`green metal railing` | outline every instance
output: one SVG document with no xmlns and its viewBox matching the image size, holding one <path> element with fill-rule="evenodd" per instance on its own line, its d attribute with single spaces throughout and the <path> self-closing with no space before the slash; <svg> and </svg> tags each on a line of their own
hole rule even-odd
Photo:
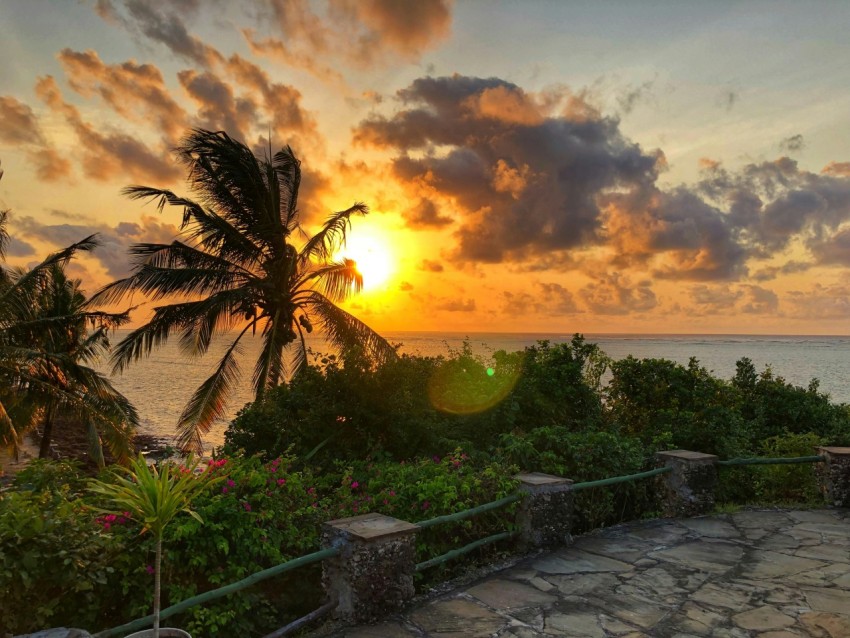
<svg viewBox="0 0 850 638">
<path fill-rule="evenodd" d="M 717 465 L 721 467 L 755 465 L 772 465 L 795 464 L 800 464 L 824 462 L 826 457 L 820 455 L 784 458 L 739 458 L 722 461 L 718 461 Z"/>
<path fill-rule="evenodd" d="M 197 605 L 209 602 L 244 589 L 264 580 L 296 568 L 318 562 L 341 553 L 338 548 L 327 548 L 253 574 L 241 580 L 215 590 L 209 591 L 184 600 L 161 611 L 161 619 L 165 619 Z M 436 517 L 416 523 L 421 530 L 443 524 L 462 521 L 492 510 L 498 509 L 519 501 L 525 496 L 520 492 L 462 511 Z M 515 537 L 519 533 L 515 531 L 504 531 L 475 541 L 441 555 L 416 564 L 414 569 L 418 572 L 452 560 L 484 546 Z M 656 476 L 671 472 L 673 467 L 665 466 L 638 473 L 572 484 L 568 490 L 575 492 L 593 488 L 610 486 Z M 781 465 L 825 462 L 825 457 L 821 455 L 787 458 L 740 458 L 717 461 L 716 465 L 723 467 L 758 465 Z M 151 626 L 153 622 L 153 614 L 96 634 L 94 638 L 111 638 L 126 632 L 136 631 Z M 336 606 L 336 601 L 331 601 L 304 617 L 271 634 L 265 638 L 282 636 L 325 614 Z"/>
<path fill-rule="evenodd" d="M 267 579 L 293 569 L 311 564 L 339 554 L 340 550 L 336 548 L 327 548 L 289 561 L 253 574 L 245 578 L 215 590 L 209 591 L 186 599 L 161 611 L 160 618 L 165 619 L 177 614 L 199 604 L 206 603 L 239 591 Z M 152 625 L 154 618 L 152 614 L 117 627 L 95 634 L 95 638 L 109 638 L 127 632 L 142 630 Z"/>
<path fill-rule="evenodd" d="M 592 488 L 613 485 L 651 477 L 667 473 L 672 471 L 672 467 L 667 466 L 639 473 L 598 480 L 573 484 L 570 489 L 574 492 Z"/>
</svg>

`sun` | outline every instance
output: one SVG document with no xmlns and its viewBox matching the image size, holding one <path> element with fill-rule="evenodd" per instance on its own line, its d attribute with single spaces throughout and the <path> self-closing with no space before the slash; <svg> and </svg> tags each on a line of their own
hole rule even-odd
<svg viewBox="0 0 850 638">
<path fill-rule="evenodd" d="M 347 239 L 346 246 L 339 251 L 339 256 L 354 260 L 357 265 L 357 269 L 363 277 L 363 290 L 367 291 L 379 289 L 389 280 L 394 270 L 394 261 L 393 256 L 386 242 L 376 235 L 357 235 L 353 233 Z"/>
</svg>

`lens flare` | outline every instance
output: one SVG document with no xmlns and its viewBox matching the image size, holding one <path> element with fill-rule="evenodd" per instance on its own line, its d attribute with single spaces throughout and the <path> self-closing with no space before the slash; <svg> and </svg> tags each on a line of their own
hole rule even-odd
<svg viewBox="0 0 850 638">
<path fill-rule="evenodd" d="M 495 406 L 507 397 L 515 386 L 520 374 L 521 366 L 498 368 L 488 368 L 474 361 L 464 360 L 449 360 L 436 369 L 428 384 L 428 395 L 433 406 L 440 411 L 452 414 L 472 414 L 485 411 Z"/>
</svg>

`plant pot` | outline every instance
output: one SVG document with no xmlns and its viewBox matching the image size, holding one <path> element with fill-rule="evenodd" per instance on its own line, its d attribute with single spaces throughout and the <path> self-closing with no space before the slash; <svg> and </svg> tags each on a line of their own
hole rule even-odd
<svg viewBox="0 0 850 638">
<path fill-rule="evenodd" d="M 183 630 L 175 628 L 160 628 L 159 632 L 160 638 L 192 638 L 190 634 Z M 154 629 L 147 629 L 142 631 L 136 632 L 125 637 L 126 638 L 154 638 Z"/>
</svg>

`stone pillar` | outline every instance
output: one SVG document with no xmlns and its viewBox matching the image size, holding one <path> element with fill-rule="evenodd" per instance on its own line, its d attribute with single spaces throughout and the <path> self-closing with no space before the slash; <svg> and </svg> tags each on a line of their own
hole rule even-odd
<svg viewBox="0 0 850 638">
<path fill-rule="evenodd" d="M 817 470 L 819 482 L 829 504 L 838 507 L 850 508 L 850 447 L 820 447 L 817 452 L 825 457 L 824 463 Z"/>
<path fill-rule="evenodd" d="M 676 517 L 685 517 L 707 513 L 713 509 L 715 500 L 715 492 L 718 478 L 717 465 L 718 456 L 685 450 L 657 452 L 656 457 L 661 466 L 671 467 L 672 471 L 663 475 L 663 500 L 662 505 L 665 516 Z"/>
<path fill-rule="evenodd" d="M 527 550 L 568 544 L 571 540 L 571 527 L 574 505 L 574 495 L 571 490 L 572 480 L 542 473 L 522 473 L 513 477 L 520 481 L 519 488 L 524 497 L 520 504 L 517 516 L 520 534 L 519 543 L 521 549 Z"/>
<path fill-rule="evenodd" d="M 360 623 L 371 622 L 400 608 L 414 596 L 413 576 L 415 571 L 415 535 L 418 525 L 376 513 L 325 522 L 322 527 L 322 546 L 339 548 L 341 554 L 323 561 L 323 585 L 329 597 L 339 602 L 334 616 L 347 622 Z"/>
</svg>

